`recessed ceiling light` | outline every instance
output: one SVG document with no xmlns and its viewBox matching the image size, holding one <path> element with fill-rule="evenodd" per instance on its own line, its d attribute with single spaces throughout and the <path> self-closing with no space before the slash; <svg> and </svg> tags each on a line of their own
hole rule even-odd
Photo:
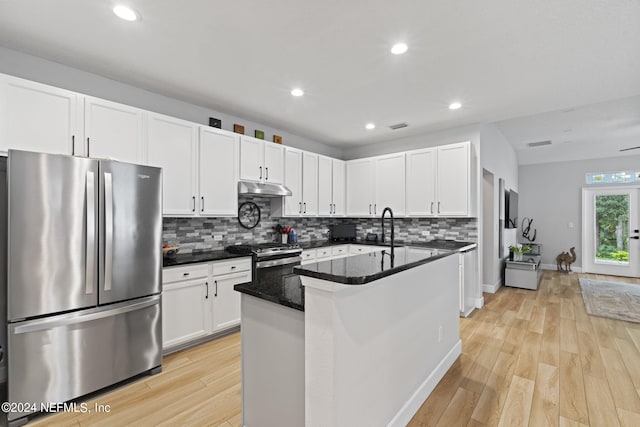
<svg viewBox="0 0 640 427">
<path fill-rule="evenodd" d="M 450 104 L 449 107 L 450 110 L 456 110 L 461 108 L 462 106 L 463 105 L 459 102 L 454 102 Z"/>
<path fill-rule="evenodd" d="M 398 43 L 394 45 L 393 45 L 391 49 L 391 53 L 397 55 L 405 53 L 408 49 L 408 47 L 406 44 L 402 43 Z"/>
<path fill-rule="evenodd" d="M 296 96 L 294 97 L 299 97 L 303 95 L 304 93 L 304 91 L 302 89 L 296 88 L 291 91 L 291 95 Z"/>
<path fill-rule="evenodd" d="M 375 129 L 375 124 L 373 123 L 369 123 L 364 127 L 368 130 L 372 130 Z"/>
<path fill-rule="evenodd" d="M 115 14 L 120 18 L 127 21 L 135 21 L 139 18 L 136 12 L 130 8 L 126 6 L 122 5 L 118 5 L 113 8 L 114 15 Z"/>
</svg>

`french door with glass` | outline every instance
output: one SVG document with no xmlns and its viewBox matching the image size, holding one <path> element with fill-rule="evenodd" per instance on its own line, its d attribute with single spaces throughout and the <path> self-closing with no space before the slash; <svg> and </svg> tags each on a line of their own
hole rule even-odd
<svg viewBox="0 0 640 427">
<path fill-rule="evenodd" d="M 638 208 L 640 189 L 627 187 L 611 189 L 583 189 L 583 246 L 582 251 L 584 272 L 631 277 L 640 277 L 640 229 L 639 218 L 640 212 Z"/>
</svg>

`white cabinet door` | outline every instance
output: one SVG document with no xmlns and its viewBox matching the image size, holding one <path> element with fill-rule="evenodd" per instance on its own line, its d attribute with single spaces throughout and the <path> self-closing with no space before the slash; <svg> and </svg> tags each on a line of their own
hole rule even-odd
<svg viewBox="0 0 640 427">
<path fill-rule="evenodd" d="M 285 186 L 291 190 L 293 196 L 287 196 L 283 197 L 284 205 L 284 216 L 299 216 L 302 212 L 302 151 L 287 147 L 285 151 Z"/>
<path fill-rule="evenodd" d="M 200 215 L 215 216 L 236 216 L 238 207 L 237 194 L 239 143 L 238 138 L 235 134 L 202 125 L 200 132 L 199 155 L 199 198 L 198 203 Z"/>
<path fill-rule="evenodd" d="M 318 215 L 323 216 L 330 216 L 333 211 L 332 179 L 332 159 L 324 156 L 318 156 Z"/>
<path fill-rule="evenodd" d="M 267 182 L 281 184 L 284 182 L 284 148 L 282 145 L 268 142 L 263 142 L 264 146 L 264 167 L 263 176 L 264 182 Z"/>
<path fill-rule="evenodd" d="M 0 74 L 0 151 L 5 152 L 9 149 L 43 152 L 57 154 L 68 154 L 83 155 L 83 149 L 81 125 L 79 118 L 78 104 L 81 97 L 76 93 Z"/>
<path fill-rule="evenodd" d="M 346 190 L 346 164 L 344 161 L 333 159 L 332 162 L 332 182 L 333 204 L 333 216 L 344 216 L 346 211 L 345 188 Z"/>
<path fill-rule="evenodd" d="M 244 136 L 240 136 L 240 179 L 259 182 L 263 180 L 264 174 L 263 166 L 264 156 L 264 141 L 254 138 Z"/>
<path fill-rule="evenodd" d="M 358 217 L 367 217 L 373 215 L 373 180 L 374 165 L 372 159 L 360 159 L 346 162 L 346 180 L 347 184 L 346 199 L 346 211 L 347 216 Z"/>
<path fill-rule="evenodd" d="M 437 188 L 437 202 L 436 211 L 438 215 L 445 216 L 465 216 L 469 214 L 470 194 L 470 170 L 470 162 L 469 158 L 470 154 L 470 148 L 469 143 L 459 143 L 438 147 Z"/>
<path fill-rule="evenodd" d="M 181 120 L 153 113 L 149 113 L 147 117 L 147 163 L 152 166 L 161 167 L 163 171 L 163 214 L 168 215 L 191 216 L 196 215 L 196 196 L 197 192 L 195 163 L 197 142 L 197 125 Z"/>
<path fill-rule="evenodd" d="M 136 163 L 143 163 L 143 111 L 139 109 L 101 99 L 85 97 L 85 131 L 87 156 L 95 158 L 109 158 L 123 162 Z"/>
<path fill-rule="evenodd" d="M 428 149 L 408 152 L 406 156 L 407 179 L 406 186 L 406 214 L 409 216 L 430 216 L 436 214 L 436 201 L 435 196 L 436 182 L 437 148 L 430 148 Z"/>
<path fill-rule="evenodd" d="M 233 289 L 234 285 L 251 282 L 251 271 L 246 271 L 237 273 L 217 276 L 213 276 L 213 282 L 214 288 L 212 289 L 214 301 L 213 314 L 213 322 L 212 331 L 214 332 L 240 324 L 241 312 L 241 308 L 240 304 L 241 298 L 241 294 Z"/>
<path fill-rule="evenodd" d="M 163 349 L 207 335 L 210 331 L 210 316 L 211 310 L 210 299 L 212 295 L 208 279 L 191 280 L 164 285 L 162 299 Z"/>
<path fill-rule="evenodd" d="M 318 155 L 310 152 L 303 152 L 303 175 L 302 184 L 303 188 L 302 192 L 303 210 L 303 216 L 317 216 L 318 212 Z"/>
<path fill-rule="evenodd" d="M 396 217 L 404 216 L 405 212 L 405 181 L 406 177 L 405 170 L 405 157 L 404 153 L 399 153 L 375 158 L 375 183 L 374 216 L 380 215 L 385 207 L 390 207 Z"/>
</svg>

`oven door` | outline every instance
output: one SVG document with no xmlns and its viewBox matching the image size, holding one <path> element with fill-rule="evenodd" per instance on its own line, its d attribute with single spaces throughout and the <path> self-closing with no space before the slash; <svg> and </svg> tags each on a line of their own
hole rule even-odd
<svg viewBox="0 0 640 427">
<path fill-rule="evenodd" d="M 256 269 L 259 269 L 272 267 L 293 264 L 298 264 L 303 260 L 299 253 L 292 256 L 292 254 L 281 255 L 277 255 L 266 257 L 256 259 L 255 265 Z"/>
</svg>

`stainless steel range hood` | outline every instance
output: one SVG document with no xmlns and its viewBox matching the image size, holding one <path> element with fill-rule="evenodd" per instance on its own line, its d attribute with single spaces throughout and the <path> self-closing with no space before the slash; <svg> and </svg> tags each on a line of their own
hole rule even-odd
<svg viewBox="0 0 640 427">
<path fill-rule="evenodd" d="M 248 181 L 238 181 L 238 194 L 247 194 L 266 197 L 274 197 L 291 196 L 292 194 L 291 190 L 284 185 L 272 183 L 260 183 Z"/>
</svg>

